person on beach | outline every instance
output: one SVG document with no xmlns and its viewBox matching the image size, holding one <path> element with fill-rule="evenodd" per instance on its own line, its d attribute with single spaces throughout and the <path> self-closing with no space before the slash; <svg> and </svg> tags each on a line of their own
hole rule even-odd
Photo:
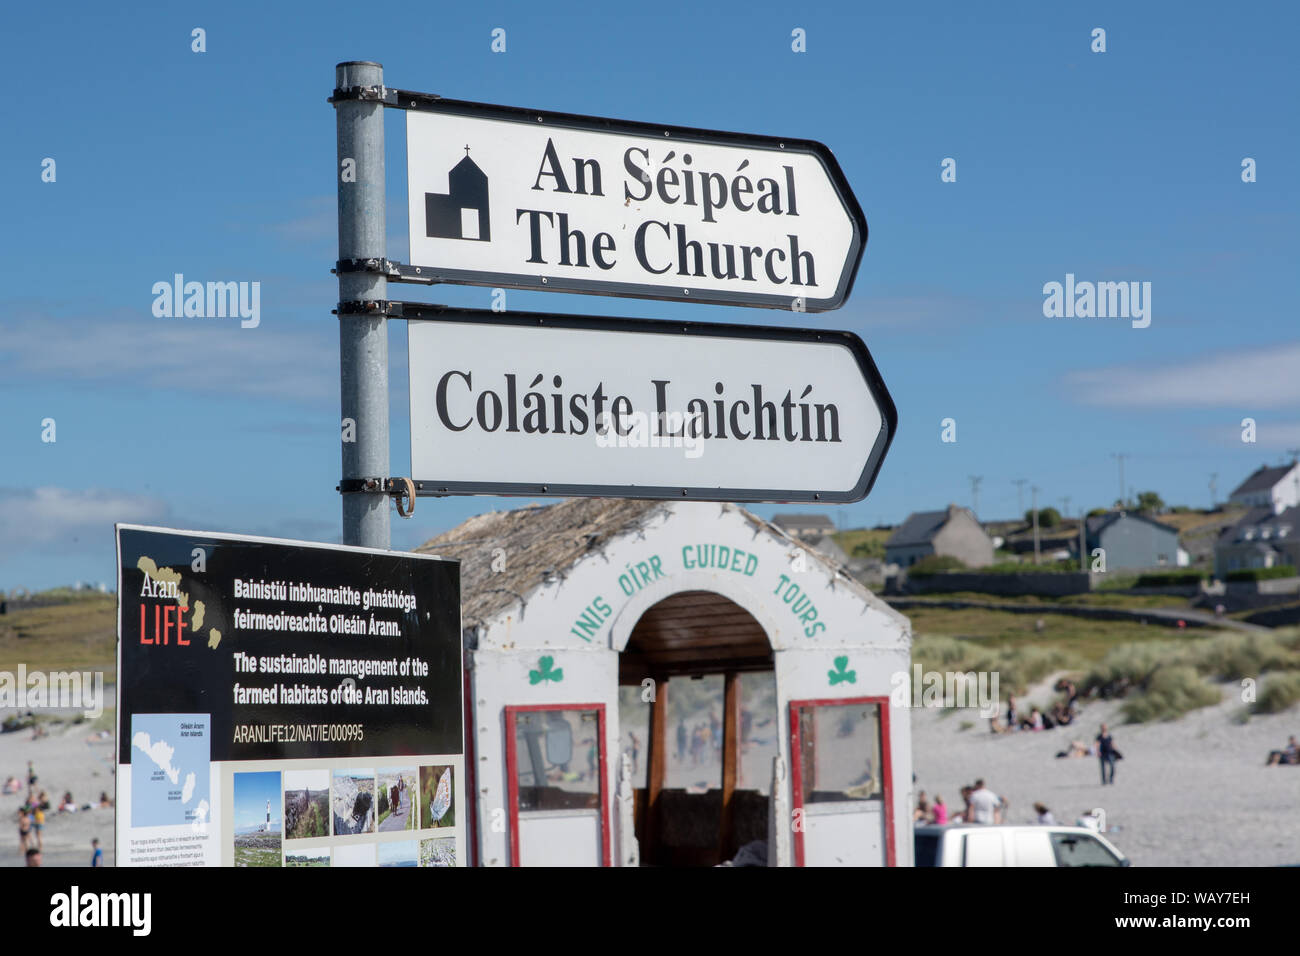
<svg viewBox="0 0 1300 956">
<path fill-rule="evenodd" d="M 966 821 L 981 824 L 996 824 L 1002 822 L 1004 812 L 1008 805 L 1007 801 L 987 788 L 983 779 L 978 779 L 975 783 L 975 788 L 969 798 L 970 815 Z"/>
<path fill-rule="evenodd" d="M 914 822 L 925 823 L 930 815 L 930 808 L 926 792 L 922 790 L 918 796 L 918 802 L 913 814 L 913 818 Z"/>
<path fill-rule="evenodd" d="M 1052 813 L 1043 803 L 1039 802 L 1034 804 L 1034 809 L 1037 815 L 1037 823 L 1040 825 L 1055 825 L 1056 822 Z"/>
<path fill-rule="evenodd" d="M 1288 738 L 1287 746 L 1282 750 L 1271 751 L 1266 762 L 1266 766 L 1279 765 L 1291 765 L 1300 764 L 1300 746 L 1297 742 L 1296 736 L 1292 735 Z"/>
<path fill-rule="evenodd" d="M 66 791 L 57 809 L 59 813 L 71 812 L 75 812 L 78 808 L 70 792 Z"/>
<path fill-rule="evenodd" d="M 40 867 L 42 864 L 42 851 L 36 847 L 29 847 L 26 851 L 26 865 L 29 867 Z"/>
<path fill-rule="evenodd" d="M 106 794 L 108 793 L 102 791 L 99 803 L 99 808 L 113 808 L 113 800 Z"/>
<path fill-rule="evenodd" d="M 962 787 L 960 793 L 964 803 L 963 809 L 959 813 L 956 819 L 960 822 L 972 822 L 972 814 L 971 795 L 974 788 L 968 785 Z"/>
<path fill-rule="evenodd" d="M 931 822 L 936 825 L 946 825 L 948 822 L 948 809 L 941 795 L 936 794 L 932 810 Z"/>
<path fill-rule="evenodd" d="M 33 828 L 38 849 L 43 850 L 43 832 L 45 824 L 45 815 L 43 807 L 38 804 L 35 809 L 32 818 Z"/>
<path fill-rule="evenodd" d="M 1100 727 L 1100 732 L 1096 738 L 1102 781 L 1102 785 L 1109 783 L 1113 785 L 1114 781 L 1115 762 L 1119 754 L 1115 748 L 1107 725 L 1103 723 Z"/>
<path fill-rule="evenodd" d="M 99 839 L 93 838 L 91 842 L 93 852 L 91 864 L 92 867 L 103 867 L 103 852 L 99 845 Z"/>
<path fill-rule="evenodd" d="M 30 847 L 33 837 L 31 817 L 25 807 L 19 810 L 18 830 L 19 838 L 19 848 L 20 852 L 24 852 Z"/>
</svg>

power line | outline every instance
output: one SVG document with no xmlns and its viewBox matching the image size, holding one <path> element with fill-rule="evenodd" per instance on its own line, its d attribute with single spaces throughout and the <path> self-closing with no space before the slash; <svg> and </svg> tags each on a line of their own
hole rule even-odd
<svg viewBox="0 0 1300 956">
<path fill-rule="evenodd" d="M 979 492 L 979 488 L 984 476 L 968 476 L 971 483 L 972 507 L 972 511 L 978 521 L 979 505 L 978 507 Z"/>
<path fill-rule="evenodd" d="M 1124 460 L 1131 456 L 1123 453 L 1111 453 L 1111 457 L 1117 459 L 1119 471 L 1119 496 L 1118 507 L 1123 508 L 1125 504 Z"/>
</svg>

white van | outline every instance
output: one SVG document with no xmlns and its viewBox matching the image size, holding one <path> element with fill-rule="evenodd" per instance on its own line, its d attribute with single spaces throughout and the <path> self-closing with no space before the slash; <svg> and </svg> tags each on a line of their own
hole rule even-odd
<svg viewBox="0 0 1300 956">
<path fill-rule="evenodd" d="M 915 866 L 959 867 L 964 866 L 1023 867 L 1043 866 L 1054 867 L 1129 866 L 1131 862 L 1104 837 L 1089 828 L 1046 825 L 1000 825 L 955 824 L 944 826 L 926 825 L 916 827 L 914 833 Z"/>
</svg>

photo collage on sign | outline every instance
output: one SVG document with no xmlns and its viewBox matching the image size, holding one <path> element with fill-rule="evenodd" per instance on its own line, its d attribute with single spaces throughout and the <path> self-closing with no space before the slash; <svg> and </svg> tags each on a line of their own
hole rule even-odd
<svg viewBox="0 0 1300 956">
<path fill-rule="evenodd" d="M 457 866 L 459 851 L 457 780 L 460 770 L 456 763 L 410 763 L 380 765 L 237 771 L 232 774 L 232 864 L 241 867 L 328 867 L 332 866 L 427 867 Z M 459 758 L 429 757 L 425 760 L 451 760 Z"/>
</svg>

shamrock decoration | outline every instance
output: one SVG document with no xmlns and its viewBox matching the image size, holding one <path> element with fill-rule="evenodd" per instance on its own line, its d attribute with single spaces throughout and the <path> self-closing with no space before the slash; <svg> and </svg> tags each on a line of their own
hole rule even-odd
<svg viewBox="0 0 1300 956">
<path fill-rule="evenodd" d="M 856 670 L 847 670 L 848 662 L 848 656 L 840 656 L 834 659 L 835 670 L 828 671 L 829 683 L 832 686 L 844 681 L 851 683 L 856 683 Z"/>
<path fill-rule="evenodd" d="M 553 658 L 549 656 L 543 656 L 539 658 L 539 669 L 535 670 L 529 669 L 530 684 L 535 685 L 545 681 L 553 681 L 558 682 L 563 679 L 563 668 L 553 668 Z"/>
</svg>

